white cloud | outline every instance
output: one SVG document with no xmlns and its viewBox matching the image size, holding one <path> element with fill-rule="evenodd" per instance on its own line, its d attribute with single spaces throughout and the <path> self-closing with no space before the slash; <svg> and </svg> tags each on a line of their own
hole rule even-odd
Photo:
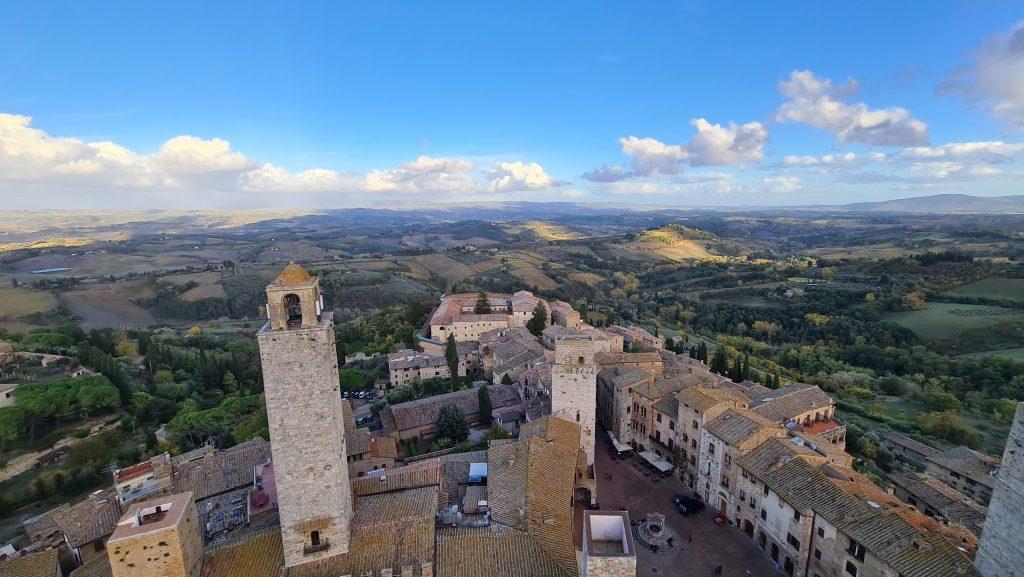
<svg viewBox="0 0 1024 577">
<path fill-rule="evenodd" d="M 788 99 L 777 109 L 776 118 L 779 122 L 794 122 L 807 124 L 834 134 L 839 140 L 877 145 L 896 146 L 907 146 L 928 144 L 928 125 L 911 117 L 907 109 L 896 107 L 873 109 L 861 102 L 849 103 L 843 101 L 858 89 L 858 83 L 851 79 L 840 85 L 833 85 L 830 79 L 818 77 L 808 70 L 791 72 L 789 79 L 779 83 L 779 91 Z"/>
<path fill-rule="evenodd" d="M 518 161 L 512 162 L 501 162 L 490 169 L 489 174 L 491 179 L 490 186 L 490 191 L 500 193 L 527 190 L 539 190 L 559 185 L 563 183 L 554 180 L 546 173 L 539 163 L 525 163 Z"/>
<path fill-rule="evenodd" d="M 689 123 L 698 131 L 685 147 L 690 156 L 689 163 L 694 166 L 712 166 L 745 164 L 760 161 L 763 157 L 763 148 L 767 138 L 767 129 L 759 122 L 752 122 L 742 125 L 737 125 L 731 121 L 727 127 L 712 123 L 702 118 L 696 118 Z"/>
<path fill-rule="evenodd" d="M 900 152 L 898 157 L 906 159 L 969 159 L 991 163 L 1007 162 L 1024 155 L 1024 143 L 1008 143 L 1000 141 L 982 141 L 976 142 L 949 143 L 938 147 L 911 147 Z"/>
<path fill-rule="evenodd" d="M 170 197 L 189 206 L 240 205 L 239 195 L 247 195 L 257 202 L 281 203 L 275 192 L 304 194 L 328 205 L 366 203 L 374 199 L 396 199 L 410 194 L 445 195 L 482 198 L 491 193 L 540 190 L 565 183 L 549 176 L 538 163 L 500 162 L 488 171 L 479 171 L 473 161 L 464 158 L 423 156 L 394 168 L 357 173 L 318 168 L 294 172 L 272 163 L 259 163 L 232 148 L 228 141 L 218 138 L 207 140 L 185 134 L 169 139 L 153 154 L 140 154 L 111 142 L 87 142 L 81 139 L 56 137 L 32 126 L 31 117 L 0 113 L 0 189 L 28 200 L 41 189 L 55 199 L 62 194 L 93 207 L 107 200 L 110 206 L 147 206 L 147 199 L 166 203 Z"/>
<path fill-rule="evenodd" d="M 974 54 L 971 64 L 953 73 L 937 90 L 941 93 L 958 94 L 971 102 L 984 107 L 989 114 L 1016 126 L 1019 130 L 1024 131 L 1024 20 L 1016 24 L 1008 34 L 997 33 L 986 39 Z"/>
<path fill-rule="evenodd" d="M 858 159 L 857 154 L 850 152 L 840 154 L 831 154 L 818 157 L 816 156 L 786 156 L 782 159 L 782 163 L 786 165 L 803 165 L 807 166 L 820 165 L 827 165 L 839 163 L 847 163 L 852 162 Z M 880 156 L 875 158 L 884 158 L 884 153 Z"/>
<path fill-rule="evenodd" d="M 152 159 L 167 173 L 189 175 L 222 172 L 239 172 L 256 166 L 255 162 L 238 153 L 231 150 L 229 142 L 218 138 L 204 140 L 193 136 L 183 135 L 169 139 Z"/>
<path fill-rule="evenodd" d="M 639 176 L 650 176 L 654 174 L 671 175 L 683 173 L 682 163 L 689 155 L 680 145 L 668 145 L 652 138 L 642 138 L 633 136 L 618 139 L 623 153 L 631 158 L 633 167 L 632 174 Z"/>
<path fill-rule="evenodd" d="M 451 193 L 472 191 L 475 185 L 473 178 L 468 174 L 475 166 L 472 162 L 456 158 L 419 156 L 414 162 L 404 164 L 396 169 L 388 170 L 373 170 L 365 176 L 366 189 L 370 191 L 385 191 L 409 193 L 426 192 Z"/>
<path fill-rule="evenodd" d="M 799 177 L 787 176 L 776 176 L 764 178 L 762 182 L 766 186 L 767 190 L 773 193 L 785 193 L 794 192 L 802 188 Z"/>
<path fill-rule="evenodd" d="M 628 178 L 630 173 L 622 170 L 619 166 L 611 166 L 604 164 L 599 167 L 591 171 L 584 173 L 581 177 L 586 180 L 602 183 L 615 182 Z"/>
</svg>

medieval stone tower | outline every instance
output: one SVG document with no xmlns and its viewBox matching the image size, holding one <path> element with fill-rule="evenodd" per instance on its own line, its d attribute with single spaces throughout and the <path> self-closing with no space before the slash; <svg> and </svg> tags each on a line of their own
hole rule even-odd
<svg viewBox="0 0 1024 577">
<path fill-rule="evenodd" d="M 552 372 L 551 396 L 552 400 L 552 415 L 580 424 L 581 436 L 580 446 L 586 454 L 588 466 L 593 466 L 594 462 L 598 366 L 595 361 L 595 353 L 609 351 L 610 342 L 606 340 L 599 340 L 591 335 L 569 336 L 559 339 L 555 344 L 555 357 Z"/>
<path fill-rule="evenodd" d="M 258 332 L 272 452 L 276 478 L 285 566 L 292 566 L 348 552 L 352 501 L 348 473 L 332 315 L 324 313 L 318 278 L 312 277 L 301 267 L 292 262 L 266 290 L 269 322 Z"/>
<path fill-rule="evenodd" d="M 1024 541 L 1020 532 L 1020 524 L 1024 511 L 1024 403 L 1020 403 L 1017 409 L 997 477 L 997 482 L 990 504 L 974 565 L 982 577 L 1019 577 L 1024 576 L 1021 558 Z"/>
</svg>

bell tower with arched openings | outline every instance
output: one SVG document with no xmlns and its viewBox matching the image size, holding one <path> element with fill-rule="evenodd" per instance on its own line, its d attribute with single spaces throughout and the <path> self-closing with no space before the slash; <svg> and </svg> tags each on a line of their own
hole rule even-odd
<svg viewBox="0 0 1024 577">
<path fill-rule="evenodd" d="M 347 465 L 347 450 L 343 434 L 343 415 L 339 389 L 338 366 L 332 316 L 324 311 L 318 278 L 292 262 L 266 290 L 268 323 L 258 332 L 272 453 L 276 479 L 285 565 L 290 567 L 345 553 L 349 547 L 352 502 Z"/>
</svg>

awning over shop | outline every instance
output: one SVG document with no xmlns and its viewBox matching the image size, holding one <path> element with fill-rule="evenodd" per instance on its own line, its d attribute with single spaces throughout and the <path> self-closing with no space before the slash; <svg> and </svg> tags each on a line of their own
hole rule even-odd
<svg viewBox="0 0 1024 577">
<path fill-rule="evenodd" d="M 620 453 L 632 450 L 632 446 L 619 442 L 611 431 L 608 432 L 609 437 L 616 451 Z"/>
<path fill-rule="evenodd" d="M 643 451 L 639 455 L 660 471 L 666 473 L 672 471 L 674 468 L 672 464 L 651 451 Z"/>
</svg>

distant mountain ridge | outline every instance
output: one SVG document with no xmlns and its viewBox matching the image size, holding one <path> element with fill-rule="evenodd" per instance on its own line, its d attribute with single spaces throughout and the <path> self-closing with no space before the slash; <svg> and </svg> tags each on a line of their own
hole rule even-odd
<svg viewBox="0 0 1024 577">
<path fill-rule="evenodd" d="M 798 207 L 804 209 L 825 209 L 864 212 L 908 212 L 931 213 L 1024 213 L 1024 195 L 1013 195 L 994 197 L 982 197 L 963 194 L 941 194 L 937 195 L 872 202 L 862 202 L 832 206 Z"/>
</svg>

